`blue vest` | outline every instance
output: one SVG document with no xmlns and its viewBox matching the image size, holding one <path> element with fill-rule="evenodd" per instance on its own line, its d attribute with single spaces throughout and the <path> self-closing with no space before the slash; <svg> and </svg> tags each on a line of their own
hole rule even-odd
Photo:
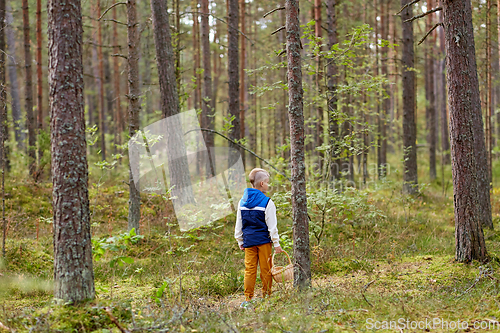
<svg viewBox="0 0 500 333">
<path fill-rule="evenodd" d="M 239 208 L 242 220 L 243 246 L 245 248 L 271 243 L 271 239 L 265 217 L 265 210 L 270 199 L 263 194 L 260 190 L 252 188 L 246 188 L 243 197 L 240 201 L 238 210 Z"/>
</svg>

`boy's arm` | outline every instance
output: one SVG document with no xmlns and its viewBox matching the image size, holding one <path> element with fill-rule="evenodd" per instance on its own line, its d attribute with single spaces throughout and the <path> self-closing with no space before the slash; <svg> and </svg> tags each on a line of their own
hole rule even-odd
<svg viewBox="0 0 500 333">
<path fill-rule="evenodd" d="M 275 248 L 280 246 L 279 241 L 279 236 L 277 226 L 276 207 L 273 201 L 270 199 L 266 208 L 265 215 L 266 221 L 271 239 Z"/>
<path fill-rule="evenodd" d="M 235 229 L 235 233 L 234 235 L 237 241 L 238 241 L 238 245 L 241 247 L 243 244 L 243 238 L 242 225 L 241 212 L 238 206 L 236 224 Z"/>
</svg>

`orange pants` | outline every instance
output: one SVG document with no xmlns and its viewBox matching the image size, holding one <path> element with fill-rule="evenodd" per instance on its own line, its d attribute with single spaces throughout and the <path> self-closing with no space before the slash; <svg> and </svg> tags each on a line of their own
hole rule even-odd
<svg viewBox="0 0 500 333">
<path fill-rule="evenodd" d="M 245 264 L 244 287 L 244 293 L 247 301 L 251 300 L 254 295 L 254 291 L 257 273 L 257 264 L 259 264 L 261 272 L 260 276 L 263 285 L 262 288 L 262 296 L 264 297 L 271 294 L 272 282 L 271 267 L 272 243 L 268 243 L 266 244 L 245 248 Z"/>
</svg>

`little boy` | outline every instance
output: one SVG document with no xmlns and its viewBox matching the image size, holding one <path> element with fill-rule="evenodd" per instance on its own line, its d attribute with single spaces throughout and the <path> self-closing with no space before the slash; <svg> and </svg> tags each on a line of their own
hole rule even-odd
<svg viewBox="0 0 500 333">
<path fill-rule="evenodd" d="M 262 285 L 262 296 L 265 297 L 271 294 L 272 281 L 271 266 L 272 243 L 276 253 L 283 252 L 279 243 L 279 237 L 277 228 L 276 207 L 272 200 L 264 194 L 268 191 L 270 174 L 263 169 L 255 168 L 250 172 L 249 177 L 252 188 L 246 188 L 243 196 L 239 203 L 235 231 L 235 236 L 241 250 L 245 251 L 245 260 L 244 293 L 247 300 L 241 305 L 243 306 L 253 298 L 257 272 L 257 264 L 260 265 Z"/>
</svg>

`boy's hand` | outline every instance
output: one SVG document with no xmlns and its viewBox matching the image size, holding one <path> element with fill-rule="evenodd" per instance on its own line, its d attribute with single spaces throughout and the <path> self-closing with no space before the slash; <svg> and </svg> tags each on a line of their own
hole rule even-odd
<svg viewBox="0 0 500 333">
<path fill-rule="evenodd" d="M 274 247 L 275 253 L 280 253 L 284 252 L 280 245 L 276 246 L 278 247 Z"/>
<path fill-rule="evenodd" d="M 244 245 L 239 245 L 239 248 L 244 251 L 246 249 L 242 246 Z"/>
</svg>

